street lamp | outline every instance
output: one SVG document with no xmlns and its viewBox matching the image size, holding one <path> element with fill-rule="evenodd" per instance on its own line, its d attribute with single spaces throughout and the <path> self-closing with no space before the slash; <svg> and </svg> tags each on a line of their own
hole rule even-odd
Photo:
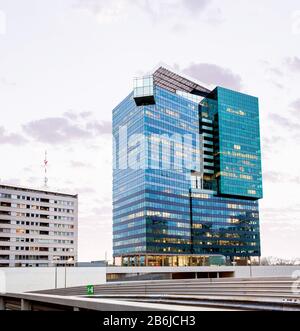
<svg viewBox="0 0 300 331">
<path fill-rule="evenodd" d="M 247 261 L 250 268 L 250 277 L 251 279 L 253 275 L 252 272 L 252 265 L 251 258 L 249 258 L 248 261 Z"/>
<path fill-rule="evenodd" d="M 65 266 L 65 288 L 67 288 L 67 264 L 72 264 L 74 262 L 74 258 L 70 258 L 66 261 Z"/>
<path fill-rule="evenodd" d="M 53 259 L 53 261 L 52 261 L 55 267 L 55 289 L 57 289 L 57 261 L 60 261 L 60 257 L 56 256 L 54 256 Z"/>
</svg>

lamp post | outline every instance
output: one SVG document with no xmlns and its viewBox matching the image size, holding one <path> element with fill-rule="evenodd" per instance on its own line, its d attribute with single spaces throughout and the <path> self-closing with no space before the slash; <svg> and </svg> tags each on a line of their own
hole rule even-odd
<svg viewBox="0 0 300 331">
<path fill-rule="evenodd" d="M 248 264 L 250 268 L 250 277 L 251 279 L 253 275 L 252 270 L 252 265 L 251 258 L 248 259 Z"/>
<path fill-rule="evenodd" d="M 54 256 L 53 259 L 53 261 L 52 261 L 55 267 L 55 289 L 57 289 L 57 261 L 61 260 L 60 259 L 60 257 L 56 256 Z"/>
<path fill-rule="evenodd" d="M 74 258 L 70 258 L 66 261 L 65 266 L 65 288 L 67 288 L 67 265 L 72 263 L 74 262 Z"/>
</svg>

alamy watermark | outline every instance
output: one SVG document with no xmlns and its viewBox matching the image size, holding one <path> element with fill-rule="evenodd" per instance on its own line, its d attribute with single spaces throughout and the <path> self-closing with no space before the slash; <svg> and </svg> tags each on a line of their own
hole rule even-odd
<svg viewBox="0 0 300 331">
<path fill-rule="evenodd" d="M 184 171 L 187 169 L 197 171 L 199 171 L 201 167 L 201 158 L 198 152 L 203 144 L 201 136 L 197 134 L 175 134 L 171 135 L 163 134 L 151 134 L 147 135 L 141 134 L 130 134 L 129 130 L 126 125 L 118 128 L 117 134 L 113 137 L 114 151 L 114 169 L 124 170 L 127 169 L 135 170 L 148 169 L 169 170 Z"/>
<path fill-rule="evenodd" d="M 300 35 L 300 10 L 299 10 L 292 12 L 292 33 L 295 35 Z"/>
<path fill-rule="evenodd" d="M 0 10 L 0 35 L 5 35 L 7 31 L 7 22 L 6 15 L 4 11 Z"/>
</svg>

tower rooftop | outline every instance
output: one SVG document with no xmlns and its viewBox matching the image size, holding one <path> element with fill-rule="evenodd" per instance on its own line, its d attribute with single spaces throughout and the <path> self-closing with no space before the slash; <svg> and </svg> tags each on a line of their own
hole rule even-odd
<svg viewBox="0 0 300 331">
<path fill-rule="evenodd" d="M 174 93 L 178 90 L 192 94 L 205 97 L 212 91 L 183 76 L 163 67 L 159 67 L 153 74 L 154 78 L 154 83 L 159 86 L 169 91 Z"/>
</svg>

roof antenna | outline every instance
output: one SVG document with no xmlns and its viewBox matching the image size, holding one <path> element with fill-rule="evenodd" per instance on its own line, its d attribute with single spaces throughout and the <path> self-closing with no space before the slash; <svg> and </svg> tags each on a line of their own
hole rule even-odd
<svg viewBox="0 0 300 331">
<path fill-rule="evenodd" d="M 46 188 L 48 187 L 48 183 L 47 170 L 48 163 L 47 156 L 47 151 L 45 151 L 44 167 L 45 174 L 44 181 L 44 187 Z"/>
</svg>

